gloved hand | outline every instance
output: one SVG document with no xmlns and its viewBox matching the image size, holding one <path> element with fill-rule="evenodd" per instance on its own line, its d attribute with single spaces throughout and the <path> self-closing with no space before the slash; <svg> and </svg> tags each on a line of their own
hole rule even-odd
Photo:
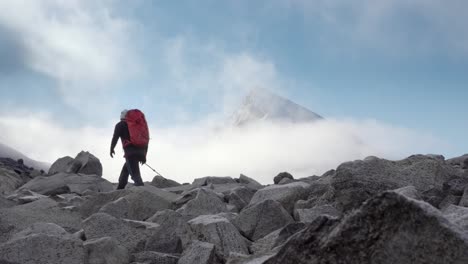
<svg viewBox="0 0 468 264">
<path fill-rule="evenodd" d="M 111 148 L 110 155 L 112 159 L 113 157 L 113 156 L 115 153 L 116 152 L 112 149 Z"/>
<path fill-rule="evenodd" d="M 146 156 L 144 159 L 139 162 L 142 164 L 142 165 L 146 163 Z"/>
</svg>

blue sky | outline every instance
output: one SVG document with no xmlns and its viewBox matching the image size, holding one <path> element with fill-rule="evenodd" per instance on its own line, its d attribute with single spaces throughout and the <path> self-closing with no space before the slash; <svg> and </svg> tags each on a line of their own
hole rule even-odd
<svg viewBox="0 0 468 264">
<path fill-rule="evenodd" d="M 46 116 L 68 129 L 84 127 L 104 128 L 115 122 L 121 109 L 137 107 L 145 111 L 155 126 L 165 128 L 199 121 L 211 116 L 227 116 L 236 108 L 245 92 L 254 87 L 268 88 L 328 118 L 343 120 L 373 120 L 394 126 L 428 134 L 449 145 L 432 151 L 452 156 L 468 153 L 468 103 L 468 56 L 467 1 L 418 0 L 354 1 L 336 0 L 213 1 L 111 1 L 68 1 L 40 0 L 36 1 L 0 1 L 0 116 Z"/>
</svg>

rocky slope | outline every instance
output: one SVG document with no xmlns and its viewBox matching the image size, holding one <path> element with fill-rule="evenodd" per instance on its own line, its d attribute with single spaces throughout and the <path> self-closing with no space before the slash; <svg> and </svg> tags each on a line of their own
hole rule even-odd
<svg viewBox="0 0 468 264">
<path fill-rule="evenodd" d="M 4 144 L 0 143 L 0 158 L 10 158 L 16 160 L 21 159 L 25 162 L 24 163 L 26 166 L 34 168 L 38 170 L 42 170 L 47 171 L 50 166 L 51 165 L 47 163 L 34 160 L 28 157 L 22 153 Z"/>
<path fill-rule="evenodd" d="M 223 177 L 207 177 L 194 180 L 193 184 L 183 185 L 159 176 L 142 187 L 131 187 L 117 192 L 111 183 L 100 177 L 102 170 L 99 160 L 90 153 L 82 152 L 75 158 L 65 157 L 54 163 L 48 173 L 38 173 L 12 160 L 0 164 L 0 180 L 2 192 L 0 198 L 0 263 L 18 264 L 41 263 L 110 263 L 114 264 L 143 263 L 222 264 L 249 263 L 253 264 L 270 263 L 468 263 L 468 155 L 448 160 L 441 156 L 429 155 L 415 155 L 399 161 L 391 161 L 373 157 L 345 163 L 321 176 L 298 179 L 287 173 L 281 173 L 274 177 L 274 185 L 264 186 L 243 174 L 239 178 Z"/>
</svg>

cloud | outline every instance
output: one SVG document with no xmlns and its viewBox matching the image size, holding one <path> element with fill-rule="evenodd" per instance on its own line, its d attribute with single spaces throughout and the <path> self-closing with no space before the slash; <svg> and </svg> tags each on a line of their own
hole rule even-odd
<svg viewBox="0 0 468 264">
<path fill-rule="evenodd" d="M 355 1 L 339 0 L 320 0 L 316 1 L 290 0 L 285 2 L 281 2 L 281 6 L 302 10 L 308 23 L 324 27 L 316 37 L 322 40 L 327 47 L 341 47 L 342 41 L 353 47 L 362 47 L 368 52 L 370 48 L 380 52 L 384 50 L 386 54 L 390 54 L 433 53 L 441 53 L 456 55 L 468 55 L 468 28 L 464 25 L 468 24 L 468 18 L 465 13 L 468 7 L 468 2 L 461 0 L 448 1 L 438 0 L 417 0 L 413 1 L 399 0 L 359 0 Z"/>
<path fill-rule="evenodd" d="M 39 0 L 35 1 L 20 0 L 16 1 L 0 1 L 0 26 L 8 30 L 17 42 L 23 56 L 17 58 L 32 70 L 47 76 L 56 81 L 59 90 L 64 100 L 73 106 L 83 106 L 82 99 L 92 92 L 108 89 L 110 83 L 121 78 L 124 74 L 131 71 L 133 60 L 129 46 L 129 41 L 131 30 L 130 22 L 116 15 L 113 8 L 113 1 L 102 0 L 98 1 L 87 0 L 83 1 L 73 0 L 68 1 L 58 0 Z"/>
<path fill-rule="evenodd" d="M 448 146 L 430 135 L 370 120 L 329 120 L 308 124 L 260 123 L 240 129 L 236 128 L 212 129 L 217 120 L 205 120 L 188 125 L 174 126 L 163 128 L 149 128 L 152 136 L 148 157 L 148 164 L 155 168 L 166 177 L 182 182 L 190 182 L 195 178 L 206 176 L 229 176 L 238 177 L 241 172 L 255 178 L 263 183 L 271 183 L 274 176 L 281 171 L 288 171 L 296 177 L 319 175 L 343 162 L 362 158 L 371 155 L 393 159 L 398 159 L 416 153 L 428 153 L 441 151 Z M 105 125 L 101 128 L 91 127 L 84 127 L 77 129 L 69 129 L 53 123 L 48 115 L 17 115 L 8 117 L 0 117 L 0 140 L 35 159 L 52 162 L 58 158 L 67 155 L 73 156 L 82 150 L 88 150 L 100 158 L 104 168 L 104 177 L 113 182 L 117 181 L 123 161 L 120 145 L 116 148 L 117 154 L 113 160 L 109 156 L 109 147 L 114 124 Z M 142 167 L 143 180 L 151 181 L 154 173 Z"/>
</svg>

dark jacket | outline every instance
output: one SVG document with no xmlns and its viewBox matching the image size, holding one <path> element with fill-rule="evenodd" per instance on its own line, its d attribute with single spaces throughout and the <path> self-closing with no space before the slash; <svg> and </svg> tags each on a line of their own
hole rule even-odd
<svg viewBox="0 0 468 264">
<path fill-rule="evenodd" d="M 120 138 L 122 142 L 126 140 L 130 141 L 130 134 L 128 128 L 128 124 L 123 120 L 116 124 L 111 144 L 111 152 L 115 147 L 119 138 Z M 144 147 L 137 147 L 130 144 L 130 145 L 123 147 L 125 155 L 126 158 L 135 157 L 140 161 L 146 161 L 146 157 L 148 146 Z"/>
</svg>

